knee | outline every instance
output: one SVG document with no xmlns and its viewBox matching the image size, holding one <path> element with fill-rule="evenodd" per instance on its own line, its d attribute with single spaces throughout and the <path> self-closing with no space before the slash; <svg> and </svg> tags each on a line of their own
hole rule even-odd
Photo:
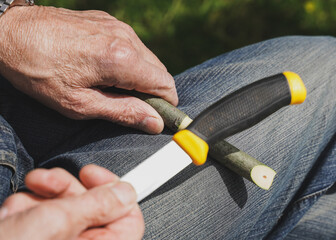
<svg viewBox="0 0 336 240">
<path fill-rule="evenodd" d="M 327 82 L 331 81 L 334 77 L 335 73 L 336 49 L 336 38 L 329 36 L 291 36 L 287 37 L 283 37 L 279 38 L 273 40 L 273 44 L 277 44 L 282 47 L 276 49 L 281 56 L 280 60 L 284 60 L 284 65 L 291 70 L 300 73 L 304 75 L 309 75 L 311 79 L 314 79 L 314 81 L 321 81 L 321 78 L 325 79 Z"/>
<path fill-rule="evenodd" d="M 264 43 L 269 48 L 275 49 L 280 55 L 283 54 L 290 58 L 300 57 L 302 59 L 300 62 L 305 59 L 308 61 L 313 62 L 318 59 L 319 56 L 330 56 L 333 52 L 335 56 L 336 48 L 336 38 L 329 36 L 288 36 L 284 37 L 281 37 L 269 40 Z"/>
</svg>

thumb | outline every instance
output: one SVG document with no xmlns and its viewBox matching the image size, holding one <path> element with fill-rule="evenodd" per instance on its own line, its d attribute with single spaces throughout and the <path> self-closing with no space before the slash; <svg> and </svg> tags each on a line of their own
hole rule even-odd
<svg viewBox="0 0 336 240">
<path fill-rule="evenodd" d="M 108 120 L 126 126 L 131 127 L 153 134 L 158 134 L 163 130 L 164 124 L 160 115 L 148 104 L 138 98 L 132 96 L 113 93 L 109 93 L 103 92 L 97 89 L 86 89 L 82 91 L 81 97 L 85 99 L 85 108 L 84 106 L 85 115 L 90 118 L 96 118 Z"/>
<path fill-rule="evenodd" d="M 109 184 L 92 189 L 79 196 L 47 201 L 35 207 L 7 218 L 0 222 L 0 239 L 28 239 L 26 238 L 39 240 L 46 239 L 73 239 L 79 236 L 85 229 L 96 226 L 102 226 L 115 221 L 130 213 L 137 206 L 136 201 L 136 194 L 131 185 L 123 182 L 119 182 L 114 184 Z M 7 229 L 3 232 L 1 229 Z"/>
<path fill-rule="evenodd" d="M 117 182 L 94 188 L 68 202 L 65 208 L 68 212 L 71 212 L 71 223 L 75 224 L 83 229 L 90 227 L 100 226 L 105 225 L 119 219 L 129 213 L 137 204 L 136 200 L 137 196 L 133 188 L 130 184 L 123 182 Z"/>
</svg>

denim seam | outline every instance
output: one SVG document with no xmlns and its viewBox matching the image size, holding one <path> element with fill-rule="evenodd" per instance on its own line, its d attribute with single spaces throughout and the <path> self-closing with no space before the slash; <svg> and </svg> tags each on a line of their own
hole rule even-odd
<svg viewBox="0 0 336 240">
<path fill-rule="evenodd" d="M 313 193 L 307 195 L 295 201 L 294 204 L 296 204 L 300 202 L 311 198 L 317 196 L 321 195 L 328 191 L 334 183 L 329 186 L 323 189 Z"/>
<path fill-rule="evenodd" d="M 0 159 L 0 165 L 6 166 L 12 169 L 13 173 L 13 175 L 11 179 L 11 184 L 12 190 L 15 194 L 16 191 L 17 193 L 18 187 L 17 181 L 18 182 L 16 171 L 16 166 L 17 158 L 15 154 L 11 152 L 4 152 L 6 153 L 3 155 L 4 154 L 0 155 L 4 158 Z M 8 160 L 8 159 L 12 160 L 12 161 L 14 164 L 9 163 Z M 5 158 L 4 155 L 6 156 Z"/>
</svg>

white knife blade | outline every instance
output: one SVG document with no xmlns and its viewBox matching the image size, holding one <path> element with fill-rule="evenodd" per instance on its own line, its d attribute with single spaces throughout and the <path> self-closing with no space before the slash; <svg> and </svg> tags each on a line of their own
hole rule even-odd
<svg viewBox="0 0 336 240">
<path fill-rule="evenodd" d="M 128 182 L 133 185 L 140 201 L 146 197 L 191 163 L 198 165 L 203 165 L 207 158 L 209 147 L 208 143 L 213 143 L 217 141 L 228 137 L 238 132 L 246 129 L 258 123 L 266 117 L 282 107 L 292 104 L 298 104 L 303 102 L 306 96 L 306 89 L 301 79 L 297 74 L 290 72 L 285 72 L 258 81 L 244 87 L 228 95 L 201 112 L 187 128 L 176 133 L 171 142 L 147 159 L 134 169 L 121 178 L 122 181 Z M 248 168 L 246 164 L 242 168 Z"/>
<path fill-rule="evenodd" d="M 139 202 L 149 195 L 191 163 L 192 163 L 192 160 L 186 152 L 176 143 L 176 142 L 172 141 L 166 145 L 132 170 L 122 177 L 121 180 L 122 181 L 130 183 L 134 188 L 137 194 L 137 201 Z"/>
</svg>

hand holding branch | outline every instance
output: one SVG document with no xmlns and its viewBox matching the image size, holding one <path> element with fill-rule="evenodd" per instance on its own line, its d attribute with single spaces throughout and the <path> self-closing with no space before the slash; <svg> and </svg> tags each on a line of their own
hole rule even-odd
<svg viewBox="0 0 336 240">
<path fill-rule="evenodd" d="M 135 97 L 131 96 L 102 92 L 103 87 L 114 87 L 142 92 L 162 97 L 174 105 L 177 105 L 178 101 L 174 80 L 165 67 L 158 59 L 141 41 L 130 26 L 101 11 L 75 11 L 59 8 L 37 6 L 27 7 L 17 7 L 10 8 L 0 19 L 4 23 L 0 40 L 0 73 L 10 81 L 16 88 L 66 116 L 75 119 L 91 119 L 96 118 L 103 119 L 143 130 L 150 133 L 160 133 L 164 126 L 163 122 L 160 116 L 151 106 Z"/>
</svg>

